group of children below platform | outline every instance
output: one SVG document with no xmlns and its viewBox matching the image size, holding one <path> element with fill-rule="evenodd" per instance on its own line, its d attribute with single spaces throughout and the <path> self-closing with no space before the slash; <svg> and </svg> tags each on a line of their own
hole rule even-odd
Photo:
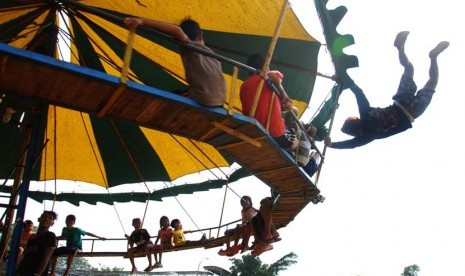
<svg viewBox="0 0 465 276">
<path fill-rule="evenodd" d="M 431 61 L 429 72 L 429 79 L 423 88 L 418 91 L 413 78 L 414 68 L 405 54 L 404 47 L 409 32 L 403 31 L 398 34 L 393 45 L 398 49 L 399 60 L 404 69 L 397 93 L 393 97 L 393 104 L 384 108 L 372 108 L 362 91 L 348 76 L 344 81 L 343 87 L 350 88 L 356 97 L 360 117 L 348 117 L 341 130 L 354 138 L 346 141 L 333 143 L 328 135 L 321 136 L 326 129 L 324 125 L 331 117 L 328 112 L 323 120 L 305 130 L 311 136 L 319 135 L 320 140 L 325 140 L 325 145 L 332 148 L 353 148 L 365 145 L 377 139 L 382 139 L 404 131 L 412 127 L 411 123 L 425 111 L 431 100 L 438 82 L 438 71 L 437 56 L 449 46 L 449 42 L 445 41 L 440 42 L 429 54 Z M 291 110 L 293 104 L 281 85 L 284 75 L 278 71 L 262 72 L 262 76 L 251 73 L 242 85 L 241 90 L 241 100 L 244 115 L 251 115 L 269 130 L 270 135 L 285 149 L 295 149 L 299 143 L 299 138 L 307 135 L 303 133 L 292 133 L 290 126 L 285 126 L 280 109 Z M 220 62 L 214 58 L 190 50 L 182 45 L 180 53 L 189 87 L 185 95 L 206 106 L 223 106 L 226 98 L 226 87 Z M 205 45 L 202 31 L 198 23 L 190 19 L 185 19 L 180 26 L 163 22 L 142 18 L 125 18 L 125 22 L 132 31 L 142 24 L 172 35 L 181 42 L 193 45 L 209 52 L 213 51 Z M 256 110 L 252 113 L 252 105 L 258 84 L 262 77 L 270 81 L 263 86 Z M 315 155 L 304 156 L 304 160 L 312 160 L 309 168 L 305 168 L 307 163 L 299 165 L 304 167 L 307 174 L 312 175 L 318 166 L 319 161 L 315 159 Z M 259 54 L 250 56 L 248 65 L 257 69 L 262 69 L 265 60 Z M 275 98 L 271 85 L 275 86 L 277 94 Z M 338 104 L 332 103 L 333 108 Z"/>
<path fill-rule="evenodd" d="M 273 197 L 267 197 L 261 200 L 259 210 L 254 209 L 250 196 L 243 196 L 240 201 L 242 208 L 241 213 L 242 219 L 242 223 L 237 225 L 235 229 L 230 229 L 225 232 L 226 246 L 226 250 L 220 250 L 219 254 L 230 256 L 237 254 L 241 249 L 241 254 L 250 249 L 253 256 L 257 256 L 266 251 L 273 249 L 271 243 L 280 240 L 279 234 L 275 229 L 272 218 Z M 199 240 L 186 240 L 185 234 L 193 231 L 183 231 L 180 219 L 174 219 L 170 222 L 167 216 L 160 217 L 160 228 L 157 234 L 156 241 L 152 243 L 150 235 L 146 229 L 142 228 L 142 223 L 140 218 L 134 218 L 132 222 L 134 229 L 131 235 L 127 236 L 129 244 L 128 254 L 132 267 L 132 273 L 136 273 L 138 270 L 135 264 L 135 257 L 141 254 L 147 255 L 148 265 L 144 270 L 146 273 L 154 269 L 163 267 L 162 262 L 162 255 L 165 250 L 183 246 L 195 246 L 207 244 L 208 240 L 204 234 Z M 252 234 L 254 237 L 253 247 L 249 248 L 249 239 Z M 231 238 L 234 237 L 234 246 L 230 246 Z M 151 262 L 153 253 L 155 263 Z M 241 246 L 237 243 L 242 239 Z"/>
<path fill-rule="evenodd" d="M 128 254 L 132 267 L 132 273 L 136 273 L 138 271 L 134 259 L 138 254 L 146 254 L 149 265 L 143 270 L 146 272 L 152 271 L 154 269 L 163 267 L 162 262 L 162 255 L 165 250 L 175 247 L 206 244 L 207 240 L 205 233 L 199 241 L 186 240 L 184 233 L 191 233 L 193 231 L 184 231 L 180 219 L 173 219 L 170 224 L 168 216 L 162 216 L 160 219 L 160 228 L 157 234 L 156 241 L 152 243 L 150 235 L 146 229 L 142 228 L 142 222 L 140 218 L 134 218 L 132 222 L 134 230 L 131 235 L 127 236 L 129 245 Z M 152 263 L 152 253 L 154 256 L 155 264 Z"/>
<path fill-rule="evenodd" d="M 57 237 L 53 232 L 49 231 L 57 218 L 57 214 L 52 211 L 44 211 L 42 215 L 38 218 L 39 225 L 36 233 L 30 234 L 31 231 L 26 231 L 33 225 L 32 221 L 26 220 L 20 248 L 20 261 L 17 268 L 17 275 L 29 276 L 31 275 L 54 276 L 57 263 L 57 257 L 62 256 L 67 256 L 67 266 L 63 275 L 70 275 L 70 271 L 74 258 L 78 252 L 82 250 L 82 241 L 81 236 L 86 235 L 100 239 L 105 240 L 106 238 L 98 236 L 74 226 L 77 218 L 73 215 L 68 215 L 65 220 L 66 226 L 62 230 L 61 235 Z M 66 240 L 66 246 L 57 248 L 57 240 Z M 27 241 L 25 245 L 23 239 Z M 50 267 L 50 273 L 48 272 Z"/>
<path fill-rule="evenodd" d="M 82 240 L 81 236 L 86 235 L 103 240 L 107 238 L 98 236 L 74 226 L 77 218 L 73 215 L 68 215 L 65 220 L 66 226 L 62 230 L 61 235 L 57 237 L 54 233 L 48 230 L 54 225 L 58 215 L 52 211 L 44 211 L 38 220 L 39 224 L 36 234 L 32 231 L 33 227 L 32 221 L 26 220 L 24 224 L 24 228 L 21 239 L 20 259 L 17 269 L 17 275 L 29 275 L 55 276 L 58 256 L 67 256 L 66 269 L 62 275 L 70 275 L 70 271 L 74 258 L 82 249 Z M 243 253 L 250 249 L 252 255 L 257 256 L 266 251 L 273 249 L 271 243 L 280 240 L 279 234 L 275 229 L 272 219 L 272 211 L 274 200 L 271 196 L 261 200 L 259 210 L 255 209 L 250 196 L 243 196 L 240 200 L 242 222 L 233 229 L 225 231 L 226 249 L 220 250 L 219 254 L 230 256 L 237 254 L 239 250 Z M 203 245 L 208 241 L 205 234 L 198 240 L 186 240 L 185 234 L 193 231 L 184 231 L 180 219 L 174 219 L 170 222 L 167 216 L 161 216 L 160 221 L 160 228 L 153 244 L 150 235 L 146 229 L 142 228 L 142 222 L 140 218 L 133 218 L 132 223 L 134 230 L 130 235 L 126 235 L 129 247 L 127 253 L 131 263 L 133 274 L 137 272 L 134 259 L 137 255 L 146 254 L 148 261 L 148 267 L 143 270 L 147 272 L 162 267 L 162 253 L 166 250 L 174 247 Z M 57 248 L 57 240 L 66 239 L 66 246 Z M 254 238 L 253 246 L 249 248 L 249 239 L 252 234 Z M 230 242 L 234 236 L 234 246 L 230 246 Z M 152 253 L 156 264 L 152 263 Z M 238 245 L 241 238 L 243 243 Z"/>
<path fill-rule="evenodd" d="M 61 236 L 57 236 L 49 230 L 54 224 L 58 214 L 52 211 L 44 211 L 38 220 L 39 224 L 37 232 L 35 233 L 31 231 L 33 225 L 32 221 L 25 221 L 20 248 L 20 259 L 17 270 L 17 275 L 32 276 L 30 275 L 55 276 L 57 263 L 57 257 L 63 256 L 67 256 L 66 269 L 62 275 L 70 275 L 71 266 L 75 257 L 78 252 L 82 251 L 82 236 L 86 235 L 100 239 L 105 241 L 106 238 L 98 236 L 74 226 L 77 218 L 73 215 L 68 215 L 65 220 L 66 226 L 62 230 Z M 151 242 L 151 237 L 147 230 L 142 228 L 142 221 L 138 218 L 134 218 L 132 222 L 134 229 L 130 236 L 126 235 L 129 247 L 127 252 L 132 265 L 132 273 L 138 272 L 134 260 L 135 255 L 142 253 L 146 254 L 149 262 L 148 266 L 144 271 L 150 271 L 156 268 L 162 267 L 162 254 L 164 250 L 185 245 L 199 245 L 207 242 L 207 238 L 204 234 L 201 239 L 197 241 L 186 240 L 184 234 L 193 231 L 183 231 L 180 219 L 173 219 L 170 224 L 169 218 L 163 215 L 160 219 L 160 228 L 154 243 Z M 66 246 L 57 247 L 57 240 L 66 240 Z M 152 253 L 156 263 L 152 266 Z"/>
</svg>

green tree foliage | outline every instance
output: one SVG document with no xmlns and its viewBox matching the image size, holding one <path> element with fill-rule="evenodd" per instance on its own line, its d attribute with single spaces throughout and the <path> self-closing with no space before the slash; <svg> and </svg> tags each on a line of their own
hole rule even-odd
<svg viewBox="0 0 465 276">
<path fill-rule="evenodd" d="M 284 271 L 290 266 L 296 263 L 297 255 L 292 252 L 287 254 L 271 265 L 263 264 L 259 257 L 255 257 L 249 254 L 247 255 L 243 255 L 241 259 L 229 259 L 232 261 L 232 265 L 230 269 L 233 276 L 277 276 L 280 271 Z"/>
<path fill-rule="evenodd" d="M 80 257 L 75 257 L 73 263 L 71 267 L 71 271 L 75 271 L 77 270 L 84 271 L 89 271 L 93 268 L 89 263 L 87 259 Z M 59 271 L 65 271 L 67 263 L 67 257 L 58 257 L 56 270 Z"/>
<path fill-rule="evenodd" d="M 80 257 L 75 257 L 71 269 L 71 271 L 87 271 L 87 272 L 91 271 L 112 272 L 120 272 L 124 270 L 123 268 L 115 267 L 111 268 L 109 267 L 103 266 L 99 263 L 99 268 L 94 267 L 90 264 L 86 258 Z M 66 267 L 67 257 L 59 257 L 57 262 L 57 266 L 56 270 L 61 272 L 65 271 Z"/>
<path fill-rule="evenodd" d="M 120 268 L 115 266 L 116 267 L 111 268 L 106 266 L 101 266 L 103 265 L 99 264 L 100 267 L 99 267 L 98 271 L 105 272 L 120 272 L 124 271 L 124 268 Z"/>
<path fill-rule="evenodd" d="M 417 276 L 419 271 L 420 271 L 420 267 L 418 265 L 415 264 L 405 267 L 403 273 L 402 272 L 401 276 Z"/>
</svg>

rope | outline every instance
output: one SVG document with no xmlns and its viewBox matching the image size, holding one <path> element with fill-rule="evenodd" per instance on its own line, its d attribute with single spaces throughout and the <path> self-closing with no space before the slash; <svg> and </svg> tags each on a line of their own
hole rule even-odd
<svg viewBox="0 0 465 276">
<path fill-rule="evenodd" d="M 198 158 L 189 151 L 186 146 L 183 145 L 175 136 L 171 134 L 170 136 L 182 147 L 207 170 L 218 179 L 221 179 L 210 169 Z M 168 187 L 165 183 L 165 185 L 171 193 L 172 195 L 181 207 L 198 230 L 200 230 L 199 226 L 196 223 L 190 215 L 171 190 L 171 187 Z M 227 177 L 226 173 L 201 149 L 190 139 L 188 139 L 194 147 L 195 147 L 213 164 Z"/>
<path fill-rule="evenodd" d="M 328 137 L 330 137 L 331 132 L 333 125 L 336 112 L 340 95 L 343 89 L 342 90 L 343 85 L 341 83 L 338 87 L 338 89 L 335 101 L 333 107 L 330 123 L 328 130 Z M 318 172 L 316 177 L 315 186 L 317 186 L 321 173 L 322 168 L 324 163 L 324 159 L 321 159 L 320 166 L 319 164 Z M 326 154 L 327 146 L 326 144 L 323 149 L 323 155 L 325 155 Z"/>
<path fill-rule="evenodd" d="M 24 157 L 27 151 L 28 147 L 25 147 L 20 154 L 15 164 L 11 169 L 8 175 L 5 179 L 3 183 L 0 187 L 0 192 L 2 192 L 4 187 L 6 186 L 7 182 L 12 176 L 16 170 L 18 166 L 22 166 L 19 164 Z M 1 222 L 3 220 L 1 219 L 0 219 Z"/>
<path fill-rule="evenodd" d="M 99 51 L 105 54 L 105 56 L 99 53 L 97 55 L 99 58 L 103 60 L 114 69 L 120 71 L 122 71 L 123 68 L 115 63 L 112 59 L 109 58 L 110 55 L 104 50 L 96 40 L 91 37 L 88 37 L 94 46 L 95 47 L 97 47 Z M 87 18 L 83 16 L 78 16 L 81 14 L 78 12 L 72 14 L 89 24 L 95 24 L 95 22 L 90 22 Z M 86 66 L 86 64 L 85 60 L 81 57 L 81 59 L 78 59 L 80 64 Z"/>
<path fill-rule="evenodd" d="M 130 160 L 133 164 L 140 178 L 143 179 L 142 175 L 135 164 L 134 160 L 131 156 L 126 146 L 122 140 L 120 135 L 119 134 L 120 139 L 122 142 L 123 146 L 126 150 L 127 153 Z M 120 68 L 115 64 L 108 62 L 108 59 L 105 58 L 100 55 L 103 59 L 107 60 L 108 64 L 112 64 L 114 68 L 118 69 L 122 69 L 123 73 L 122 75 L 124 76 L 124 71 L 126 67 Z M 148 204 L 150 197 L 150 191 L 145 182 L 145 180 L 143 180 L 144 183 L 149 193 L 149 197 L 147 201 Z M 145 215 L 147 211 L 148 205 L 147 203 L 146 208 L 144 214 L 144 218 L 145 220 Z M 128 56 L 127 52 L 126 51 L 125 58 L 125 64 Z M 103 173 L 101 169 L 101 165 L 99 163 L 99 168 L 101 172 L 101 173 L 103 177 Z M 210 170 L 215 177 L 219 178 L 217 175 Z M 76 11 L 75 15 L 79 15 L 81 13 L 77 12 Z M 128 38 L 128 43 L 130 43 L 131 37 Z M 227 176 L 221 169 L 220 171 L 227 177 Z M 116 128 L 112 120 L 112 123 L 116 131 Z M 96 155 L 94 148 L 94 155 Z M 104 53 L 103 49 L 100 50 Z M 202 163 L 199 159 L 198 162 Z M 195 144 L 194 145 L 198 148 Z M 208 159 L 208 157 L 206 154 L 205 157 L 206 155 Z M 211 158 L 210 161 L 212 161 Z M 204 164 L 203 165 L 206 167 Z"/>
<path fill-rule="evenodd" d="M 66 27 L 66 28 L 69 32 L 70 29 L 69 26 L 62 13 L 66 14 L 67 17 L 70 18 L 69 13 L 67 13 L 67 10 L 60 9 L 60 15 L 62 19 L 62 21 Z M 72 33 L 67 32 L 64 30 L 60 28 L 59 30 L 61 31 L 60 34 L 62 36 L 67 35 L 68 40 L 71 41 L 75 41 L 75 37 L 70 34 Z M 63 39 L 63 41 L 66 45 L 71 55 L 72 56 L 77 60 L 78 60 L 78 56 L 73 52 L 71 46 L 66 39 Z"/>
<path fill-rule="evenodd" d="M 203 153 L 205 157 L 209 159 L 210 162 L 215 165 L 217 169 L 221 171 L 226 178 L 227 179 L 229 179 L 229 176 L 213 161 L 209 156 L 205 154 L 203 150 L 199 148 L 197 144 L 193 143 L 191 139 L 189 139 L 191 142 L 199 151 Z M 227 185 L 225 186 L 228 188 L 235 194 L 240 198 L 241 198 L 241 196 L 231 188 Z M 210 169 L 209 171 L 211 171 Z M 218 177 L 217 179 L 219 179 Z M 229 184 L 229 182 L 227 183 Z"/>
<path fill-rule="evenodd" d="M 272 93 L 269 109 L 268 115 L 267 118 L 266 129 L 267 133 L 269 133 L 269 129 L 271 118 L 272 113 L 274 105 L 273 105 L 276 95 L 275 93 Z"/>
<path fill-rule="evenodd" d="M 324 99 L 315 111 L 313 115 L 312 116 L 309 121 L 311 122 L 316 116 L 322 108 L 327 100 L 328 100 L 329 97 L 332 93 L 333 88 L 334 90 L 334 86 L 328 93 Z M 336 83 L 335 85 L 337 85 Z"/>
<path fill-rule="evenodd" d="M 219 238 L 220 233 L 218 232 L 220 232 L 220 228 L 222 221 L 224 212 L 225 204 L 228 188 L 227 188 L 229 184 L 229 181 L 226 185 L 226 188 L 224 194 L 222 208 L 221 210 L 219 223 L 217 235 Z"/>
<path fill-rule="evenodd" d="M 150 200 L 150 190 L 146 182 L 144 177 L 132 155 L 123 139 L 119 130 L 116 126 L 114 122 L 114 120 L 110 120 L 111 123 L 115 132 L 121 143 L 121 144 L 127 155 L 131 164 L 140 178 L 141 182 L 143 182 L 147 190 L 148 194 L 147 202 L 146 205 L 142 221 L 142 225 L 143 225 L 147 211 Z"/>
<path fill-rule="evenodd" d="M 102 178 L 106 186 L 106 189 L 108 194 L 110 198 L 113 203 L 113 206 L 123 232 L 124 233 L 126 234 L 125 229 L 124 227 L 118 211 L 116 207 L 115 202 L 108 188 L 108 183 L 104 173 L 102 169 L 102 165 L 97 157 L 97 154 L 93 144 L 91 140 L 89 132 L 83 116 L 82 112 L 80 112 L 81 120 L 83 124 L 85 131 L 95 159 Z"/>
<path fill-rule="evenodd" d="M 193 223 L 198 230 L 200 230 L 199 226 L 197 225 L 195 221 L 189 213 L 184 207 L 178 199 L 171 190 L 171 187 L 167 186 L 165 182 L 163 182 L 166 188 L 170 191 L 172 195 L 180 206 L 181 206 L 182 209 Z"/>
<path fill-rule="evenodd" d="M 121 83 L 126 84 L 128 80 L 128 73 L 131 61 L 133 47 L 135 34 L 134 29 L 130 30 L 129 30 L 126 48 L 125 51 L 122 69 L 120 80 Z"/>
<path fill-rule="evenodd" d="M 270 61 L 274 51 L 277 42 L 278 36 L 284 20 L 285 14 L 287 10 L 288 6 L 288 0 L 285 0 L 281 9 L 281 11 L 275 30 L 271 41 L 269 47 L 262 70 L 262 72 L 266 72 L 267 68 L 269 67 Z M 265 80 L 261 79 L 258 86 L 256 90 L 255 96 L 252 104 L 250 117 L 254 117 L 257 106 L 261 93 L 264 82 L 264 81 Z"/>
<path fill-rule="evenodd" d="M 217 179 L 220 179 L 211 169 L 207 168 L 207 166 L 198 158 L 189 151 L 187 147 L 180 142 L 175 136 L 171 134 L 171 137 L 182 147 L 194 158 L 207 170 L 213 174 Z M 188 139 L 194 147 L 202 153 L 211 163 L 215 165 L 218 170 L 224 175 L 228 180 L 229 176 L 220 168 L 218 164 L 217 164 L 195 143 L 190 139 Z M 193 223 L 198 230 L 200 230 L 200 229 L 194 220 L 190 215 L 171 190 L 171 187 L 167 186 L 165 182 L 164 183 L 165 187 L 169 190 L 171 194 L 175 199 Z M 225 196 L 226 198 L 226 192 L 228 189 L 230 190 L 239 197 L 238 193 L 234 191 L 230 186 L 229 188 L 229 181 L 228 181 L 226 185 Z M 221 213 L 220 222 L 220 226 L 221 224 L 223 214 L 223 210 Z M 223 208 L 224 210 L 225 201 L 225 197 L 223 200 Z M 219 233 L 218 231 L 218 235 L 219 237 Z"/>
<path fill-rule="evenodd" d="M 169 135 L 179 144 L 177 145 L 181 146 L 187 152 L 197 161 L 203 166 L 205 170 L 207 170 L 218 179 L 222 179 L 220 177 L 215 174 L 212 170 L 208 168 L 206 164 L 204 163 L 191 152 L 190 152 L 188 148 L 183 144 L 172 134 Z M 193 145 L 213 164 L 214 165 L 226 176 L 227 176 L 212 159 L 208 157 L 209 156 L 205 154 L 203 150 L 198 147 L 195 143 L 193 143 L 191 139 L 188 139 L 191 143 Z"/>
<path fill-rule="evenodd" d="M 48 147 L 47 147 L 43 150 L 45 151 L 44 162 L 44 167 L 43 174 L 44 184 L 43 191 L 46 192 L 47 186 L 47 167 L 47 157 Z M 48 125 L 48 118 L 44 121 L 46 122 L 45 129 L 45 137 L 47 140 L 47 141 L 49 140 Z M 44 200 L 43 205 L 43 211 L 47 210 L 46 209 L 46 203 Z M 48 117 L 48 114 L 47 115 Z"/>
<path fill-rule="evenodd" d="M 236 66 L 233 67 L 233 72 L 231 81 L 230 90 L 230 94 L 228 106 L 228 115 L 233 115 L 234 111 L 234 102 L 236 89 L 236 85 L 238 76 L 238 67 Z"/>
<path fill-rule="evenodd" d="M 155 29 L 144 26 L 140 26 L 137 28 L 137 32 L 141 32 L 149 35 L 154 36 L 161 38 L 166 41 L 172 42 L 185 48 L 196 52 L 206 56 L 214 58 L 218 60 L 246 70 L 250 72 L 255 72 L 260 71 L 256 69 L 220 55 L 207 50 L 189 43 L 185 43 L 180 41 L 172 36 L 162 32 Z M 77 1 L 65 0 L 59 0 L 69 8 L 76 8 L 101 17 L 120 26 L 124 26 L 123 17 L 118 16 L 97 8 L 83 4 Z M 86 20 L 83 16 L 82 20 Z"/>
<path fill-rule="evenodd" d="M 53 211 L 54 209 L 55 204 L 57 196 L 57 117 L 56 106 L 54 106 L 54 142 L 55 140 L 54 147 L 54 185 L 55 191 L 51 210 Z"/>
</svg>

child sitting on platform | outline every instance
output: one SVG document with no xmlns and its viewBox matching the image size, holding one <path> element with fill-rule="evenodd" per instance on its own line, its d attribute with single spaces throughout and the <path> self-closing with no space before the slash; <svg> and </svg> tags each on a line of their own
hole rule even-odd
<svg viewBox="0 0 465 276">
<path fill-rule="evenodd" d="M 51 269 L 50 276 L 54 276 L 57 263 L 57 257 L 62 256 L 67 256 L 67 266 L 65 271 L 63 275 L 68 276 L 73 262 L 74 258 L 78 252 L 82 250 L 82 240 L 81 236 L 87 235 L 93 237 L 103 240 L 107 239 L 106 238 L 98 236 L 89 232 L 87 232 L 77 227 L 73 227 L 76 221 L 76 217 L 73 215 L 68 215 L 65 220 L 66 227 L 63 228 L 61 236 L 57 236 L 57 240 L 62 240 L 66 239 L 66 246 L 55 249 L 51 262 Z"/>
<path fill-rule="evenodd" d="M 128 240 L 130 248 L 128 249 L 128 253 L 132 267 L 132 271 L 131 274 L 137 273 L 137 269 L 135 265 L 134 257 L 136 253 L 144 252 L 147 256 L 149 264 L 147 268 L 143 270 L 147 272 L 153 270 L 152 265 L 151 250 L 153 249 L 153 245 L 150 239 L 151 238 L 147 230 L 142 228 L 142 223 L 140 218 L 134 218 L 132 221 L 132 225 L 135 229 L 130 236 L 125 235 Z"/>
<path fill-rule="evenodd" d="M 251 253 L 253 256 L 257 256 L 266 251 L 274 249 L 271 243 L 277 241 L 281 240 L 278 233 L 275 228 L 272 219 L 273 198 L 267 197 L 261 200 L 259 212 L 252 219 L 253 232 L 255 240 L 254 243 L 254 248 Z"/>
<path fill-rule="evenodd" d="M 188 90 L 185 94 L 190 98 L 205 106 L 220 107 L 225 103 L 226 97 L 226 83 L 223 75 L 221 63 L 217 59 L 201 54 L 181 45 L 180 54 L 184 66 L 186 79 L 190 86 Z M 124 19 L 124 23 L 131 29 L 135 29 L 139 26 L 145 26 L 156 29 L 165 33 L 172 35 L 181 42 L 187 45 L 192 45 L 205 51 L 213 53 L 213 51 L 205 45 L 204 41 L 203 32 L 198 22 L 188 18 L 184 19 L 179 26 L 170 23 L 144 18 L 139 18 L 129 17 Z"/>
<path fill-rule="evenodd" d="M 154 252 L 155 262 L 154 268 L 159 268 L 163 267 L 162 262 L 161 264 L 162 258 L 162 254 L 165 249 L 168 249 L 172 247 L 172 228 L 168 227 L 170 226 L 170 222 L 168 217 L 163 215 L 160 219 L 160 228 L 161 228 L 158 232 L 157 239 L 156 237 Z M 160 244 L 156 244 L 159 242 L 160 240 Z"/>
<path fill-rule="evenodd" d="M 199 241 L 186 240 L 184 234 L 186 233 L 190 233 L 193 231 L 185 231 L 182 229 L 182 225 L 179 219 L 173 219 L 171 222 L 171 226 L 173 229 L 172 233 L 173 243 L 175 247 L 186 245 L 186 246 L 193 245 L 197 245 L 204 244 L 207 240 L 207 239 L 204 233 Z"/>
<path fill-rule="evenodd" d="M 23 224 L 23 232 L 21 233 L 20 246 L 18 252 L 18 263 L 20 262 L 23 256 L 23 253 L 27 245 L 28 241 L 35 233 L 33 230 L 34 225 L 32 221 L 30 220 L 25 220 Z"/>
<path fill-rule="evenodd" d="M 235 229 L 230 229 L 225 232 L 226 244 L 226 248 L 224 251 L 223 249 L 218 252 L 219 255 L 224 256 L 232 256 L 238 253 L 241 248 L 242 253 L 248 250 L 248 242 L 251 232 L 250 226 L 250 222 L 255 215 L 257 214 L 257 210 L 252 206 L 252 200 L 250 196 L 242 196 L 240 202 L 242 207 L 241 214 L 242 219 L 242 223 L 237 225 Z M 230 248 L 230 241 L 234 235 L 234 246 Z M 242 245 L 237 244 L 242 237 Z"/>
</svg>

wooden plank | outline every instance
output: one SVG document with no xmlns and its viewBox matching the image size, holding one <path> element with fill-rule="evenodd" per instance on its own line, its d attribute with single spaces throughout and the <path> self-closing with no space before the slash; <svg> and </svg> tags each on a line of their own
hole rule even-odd
<svg viewBox="0 0 465 276">
<path fill-rule="evenodd" d="M 135 124 L 192 139 L 204 141 L 219 149 L 223 153 L 233 157 L 242 166 L 249 170 L 259 179 L 282 195 L 276 207 L 274 216 L 277 220 L 278 228 L 287 225 L 319 192 L 305 173 L 297 167 L 293 158 L 277 145 L 258 122 L 241 114 L 228 115 L 224 108 L 211 108 L 203 106 L 190 99 L 158 89 L 129 81 L 121 95 L 114 95 L 120 85 L 118 78 L 104 73 L 5 45 L 0 43 L 0 88 L 3 93 L 13 94 L 92 114 L 105 111 L 107 117 L 131 122 Z M 243 137 L 249 137 L 253 140 L 260 140 L 260 147 L 242 141 Z M 219 122 L 234 133 L 221 131 L 214 127 L 215 122 Z M 26 78 L 29 81 L 18 81 Z M 111 104 L 106 105 L 111 100 Z"/>
<path fill-rule="evenodd" d="M 242 140 L 257 147 L 261 147 L 261 143 L 248 136 L 243 134 L 240 132 L 230 128 L 222 124 L 217 122 L 213 122 L 213 125 L 217 128 L 225 132 Z"/>
</svg>

